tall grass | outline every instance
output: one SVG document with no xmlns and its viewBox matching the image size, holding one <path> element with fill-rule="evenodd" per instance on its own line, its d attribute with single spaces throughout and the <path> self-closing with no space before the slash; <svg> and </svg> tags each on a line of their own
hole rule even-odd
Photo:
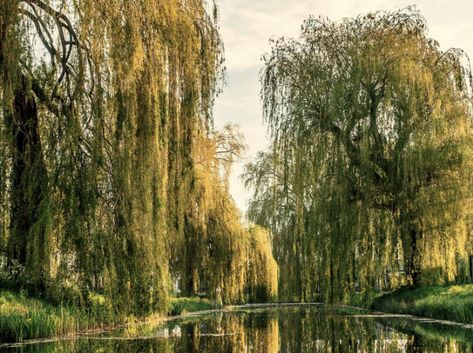
<svg viewBox="0 0 473 353">
<path fill-rule="evenodd" d="M 436 286 L 429 286 L 411 289 L 405 288 L 396 291 L 380 297 L 373 301 L 371 308 L 386 312 L 408 314 L 436 319 L 454 321 L 462 323 L 473 324 L 473 285 L 455 285 L 446 287 Z"/>
<path fill-rule="evenodd" d="M 106 306 L 98 303 L 96 298 L 92 298 L 92 307 L 86 310 L 64 305 L 54 306 L 42 300 L 31 298 L 21 293 L 16 293 L 8 291 L 0 291 L 0 343 L 11 342 L 18 342 L 22 340 L 71 335 L 77 332 L 100 327 L 105 325 L 109 325 L 115 321 L 111 312 Z"/>
<path fill-rule="evenodd" d="M 95 329 L 115 327 L 119 325 L 123 325 L 132 330 L 138 322 L 161 322 L 162 316 L 158 314 L 153 314 L 145 318 L 126 317 L 115 315 L 109 299 L 97 294 L 89 294 L 90 305 L 86 308 L 80 308 L 70 305 L 53 305 L 45 301 L 27 296 L 26 294 L 3 290 L 0 290 L 0 343 L 19 342 L 30 339 L 37 339 L 73 335 L 79 332 Z M 172 298 L 169 315 L 178 315 L 187 312 L 215 309 L 221 307 L 213 301 L 201 298 Z"/>
</svg>

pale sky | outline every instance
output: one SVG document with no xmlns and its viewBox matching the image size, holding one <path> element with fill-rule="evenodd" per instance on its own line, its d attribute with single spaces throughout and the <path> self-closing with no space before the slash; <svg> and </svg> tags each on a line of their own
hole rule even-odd
<svg viewBox="0 0 473 353">
<path fill-rule="evenodd" d="M 473 61 L 473 0 L 420 0 L 415 2 L 406 0 L 391 1 L 380 0 L 219 0 L 221 33 L 224 39 L 227 73 L 227 85 L 217 100 L 215 111 L 215 126 L 220 127 L 229 122 L 239 124 L 249 148 L 244 160 L 234 166 L 230 184 L 231 193 L 239 209 L 245 213 L 248 194 L 241 182 L 239 176 L 243 170 L 243 165 L 254 158 L 257 152 L 266 148 L 269 143 L 266 128 L 263 123 L 261 109 L 259 75 L 262 68 L 261 56 L 270 50 L 269 39 L 281 37 L 298 37 L 302 21 L 311 15 L 328 17 L 334 20 L 380 10 L 394 10 L 415 4 L 426 19 L 428 24 L 430 36 L 440 43 L 441 48 L 445 50 L 454 47 L 464 49 Z"/>
</svg>

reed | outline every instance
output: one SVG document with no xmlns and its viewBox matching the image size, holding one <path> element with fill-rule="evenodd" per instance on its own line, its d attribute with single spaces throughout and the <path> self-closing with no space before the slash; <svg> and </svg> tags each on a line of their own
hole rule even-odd
<svg viewBox="0 0 473 353">
<path fill-rule="evenodd" d="M 91 305 L 86 308 L 78 308 L 63 304 L 57 305 L 53 305 L 41 299 L 28 297 L 26 294 L 7 291 L 0 291 L 0 343 L 11 342 L 19 342 L 23 340 L 73 335 L 78 332 L 111 325 L 118 320 L 114 317 L 111 310 L 104 303 L 100 304 L 96 298 L 91 298 Z"/>
<path fill-rule="evenodd" d="M 160 322 L 163 316 L 155 313 L 145 317 L 125 317 L 116 315 L 111 304 L 111 300 L 102 295 L 91 293 L 89 297 L 89 304 L 85 307 L 78 307 L 67 304 L 54 305 L 42 299 L 30 297 L 22 292 L 0 290 L 0 343 L 20 342 L 31 339 L 70 336 L 84 331 L 100 329 L 112 329 L 119 326 L 126 326 L 132 328 L 136 323 L 145 322 Z M 215 302 L 202 298 L 186 298 L 172 298 L 169 315 L 180 315 L 187 312 L 191 312 L 215 309 L 222 307 Z"/>
</svg>

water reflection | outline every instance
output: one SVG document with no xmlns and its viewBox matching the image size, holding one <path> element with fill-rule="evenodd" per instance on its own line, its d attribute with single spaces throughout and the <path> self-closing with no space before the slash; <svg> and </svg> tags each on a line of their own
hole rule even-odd
<svg viewBox="0 0 473 353">
<path fill-rule="evenodd" d="M 30 345 L 13 348 L 0 348 L 0 352 L 51 353 L 74 353 L 79 352 L 110 353 L 173 353 L 198 352 L 219 353 L 223 352 L 242 353 L 254 352 L 259 353 L 275 353 L 280 352 L 301 353 L 328 352 L 332 353 L 367 352 L 392 353 L 403 352 L 428 353 L 473 352 L 472 343 L 472 335 L 469 331 L 461 333 L 449 327 L 450 333 L 443 332 L 444 328 L 409 322 L 397 319 L 376 319 L 368 317 L 356 317 L 348 316 L 320 307 L 291 307 L 293 308 L 265 309 L 216 314 L 209 316 L 170 323 L 165 327 L 154 328 L 144 327 L 131 331 L 117 332 L 97 337 L 52 343 Z"/>
</svg>

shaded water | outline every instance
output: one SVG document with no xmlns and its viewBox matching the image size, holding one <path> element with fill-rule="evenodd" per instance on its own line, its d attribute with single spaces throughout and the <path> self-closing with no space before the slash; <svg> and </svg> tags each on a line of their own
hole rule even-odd
<svg viewBox="0 0 473 353">
<path fill-rule="evenodd" d="M 130 329 L 66 341 L 26 345 L 18 347 L 0 348 L 0 353 L 8 352 L 43 353 L 71 353 L 76 352 L 117 353 L 178 353 L 191 352 L 218 353 L 225 352 L 246 353 L 250 352 L 265 353 L 289 352 L 293 353 L 336 352 L 341 353 L 360 352 L 427 352 L 431 353 L 450 352 L 473 352 L 473 331 L 452 326 L 420 323 L 398 318 L 381 318 L 361 316 L 351 316 L 329 308 L 318 306 L 300 306 L 296 307 L 242 309 L 229 312 L 222 312 L 170 322 L 163 326 L 140 326 Z"/>
</svg>

